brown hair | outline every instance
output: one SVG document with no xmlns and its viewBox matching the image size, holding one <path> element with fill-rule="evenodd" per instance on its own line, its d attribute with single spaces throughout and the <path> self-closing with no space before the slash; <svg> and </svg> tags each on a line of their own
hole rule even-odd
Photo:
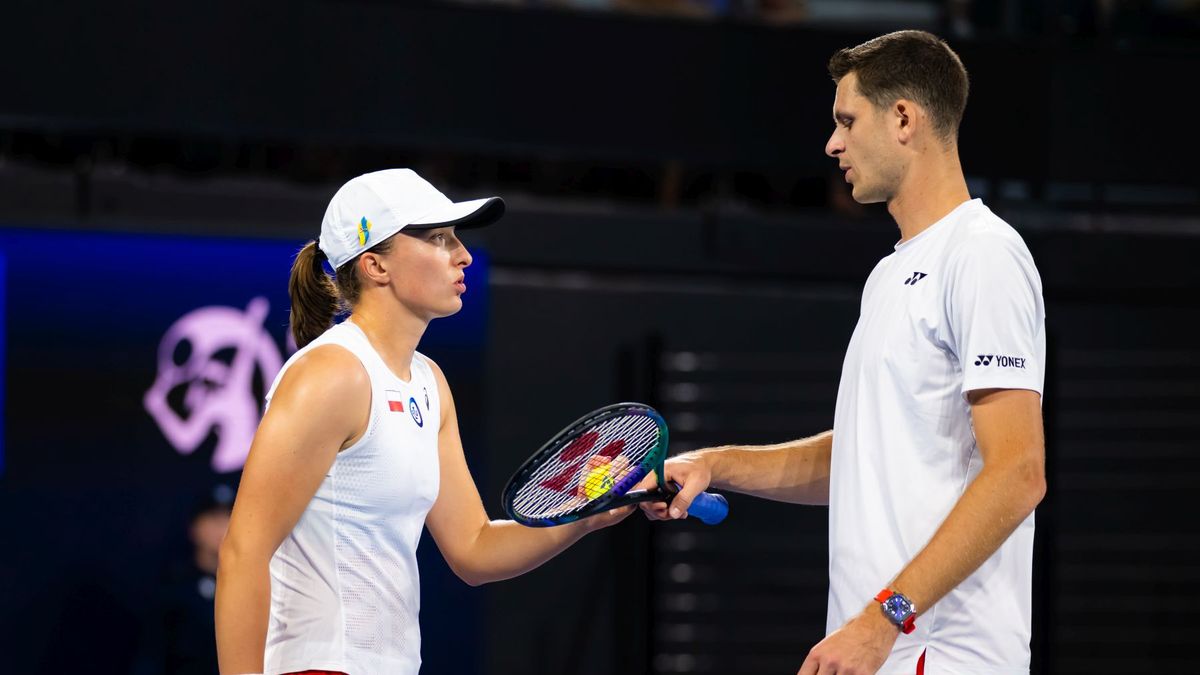
<svg viewBox="0 0 1200 675">
<path fill-rule="evenodd" d="M 838 50 L 830 59 L 827 69 L 836 83 L 852 71 L 857 75 L 857 91 L 879 109 L 886 109 L 899 99 L 904 98 L 918 102 L 929 112 L 935 131 L 944 142 L 956 138 L 966 104 L 969 90 L 968 74 L 957 54 L 943 41 L 934 35 L 924 31 L 906 30 L 885 34 L 855 47 Z"/>
<path fill-rule="evenodd" d="M 291 301 L 290 318 L 291 330 L 297 347 L 302 348 L 331 327 L 337 314 L 350 311 L 358 301 L 361 289 L 357 265 L 360 255 L 345 263 L 332 276 L 325 272 L 324 265 L 327 259 L 314 239 L 305 244 L 296 255 L 290 274 L 288 290 Z M 392 243 L 389 237 L 369 249 L 374 253 L 385 254 L 390 251 Z"/>
</svg>

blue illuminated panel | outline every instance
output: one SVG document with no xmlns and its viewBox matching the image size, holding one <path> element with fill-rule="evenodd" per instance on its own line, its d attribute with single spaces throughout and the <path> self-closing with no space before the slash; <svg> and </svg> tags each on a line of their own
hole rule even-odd
<svg viewBox="0 0 1200 675">
<path fill-rule="evenodd" d="M 6 480 L 72 475 L 87 481 L 110 473 L 135 480 L 178 470 L 195 477 L 239 471 L 262 410 L 263 396 L 293 348 L 288 336 L 288 278 L 293 257 L 303 242 L 248 239 L 77 232 L 0 230 L 0 255 L 8 264 L 0 268 L 0 290 L 8 293 L 0 310 L 0 371 L 7 389 L 21 393 L 11 403 L 3 439 L 10 453 L 0 458 Z M 482 370 L 473 355 L 481 353 L 486 333 L 486 255 L 476 251 L 474 264 L 466 271 L 468 290 L 462 312 L 432 323 L 419 348 L 437 361 L 446 356 L 444 368 Z"/>
<path fill-rule="evenodd" d="M 4 459 L 5 441 L 5 396 L 6 380 L 5 376 L 6 338 L 6 262 L 4 256 L 0 252 L 0 477 L 4 474 L 5 463 Z"/>
</svg>

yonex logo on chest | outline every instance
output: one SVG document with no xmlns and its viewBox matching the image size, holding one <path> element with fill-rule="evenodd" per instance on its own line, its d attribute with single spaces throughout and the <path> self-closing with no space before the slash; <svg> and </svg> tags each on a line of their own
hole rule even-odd
<svg viewBox="0 0 1200 675">
<path fill-rule="evenodd" d="M 927 276 L 927 274 L 922 272 L 914 272 L 912 276 L 904 281 L 904 285 L 915 285 L 919 281 Z"/>
</svg>

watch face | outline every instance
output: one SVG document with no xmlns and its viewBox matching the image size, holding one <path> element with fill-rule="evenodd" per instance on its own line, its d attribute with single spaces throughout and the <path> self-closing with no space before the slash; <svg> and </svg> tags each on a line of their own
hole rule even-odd
<svg viewBox="0 0 1200 675">
<path fill-rule="evenodd" d="M 905 598 L 899 595 L 893 595 L 886 600 L 883 604 L 887 613 L 897 621 L 902 621 L 912 613 L 911 603 Z"/>
</svg>

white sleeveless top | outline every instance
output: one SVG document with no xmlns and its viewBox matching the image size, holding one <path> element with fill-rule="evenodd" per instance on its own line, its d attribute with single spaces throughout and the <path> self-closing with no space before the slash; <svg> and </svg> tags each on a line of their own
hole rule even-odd
<svg viewBox="0 0 1200 675">
<path fill-rule="evenodd" d="M 270 564 L 271 598 L 264 666 L 267 675 L 314 669 L 340 671 L 355 675 L 418 673 L 421 661 L 418 617 L 420 593 L 416 551 L 427 514 L 439 492 L 438 435 L 440 412 L 437 384 L 429 363 L 418 352 L 413 357 L 410 382 L 403 381 L 389 370 L 360 329 L 349 320 L 335 326 L 291 357 L 282 369 L 266 398 L 268 402 L 289 366 L 313 348 L 335 344 L 356 355 L 370 377 L 372 398 L 367 432 L 354 445 L 340 452 L 295 527 L 273 555 Z"/>
</svg>

